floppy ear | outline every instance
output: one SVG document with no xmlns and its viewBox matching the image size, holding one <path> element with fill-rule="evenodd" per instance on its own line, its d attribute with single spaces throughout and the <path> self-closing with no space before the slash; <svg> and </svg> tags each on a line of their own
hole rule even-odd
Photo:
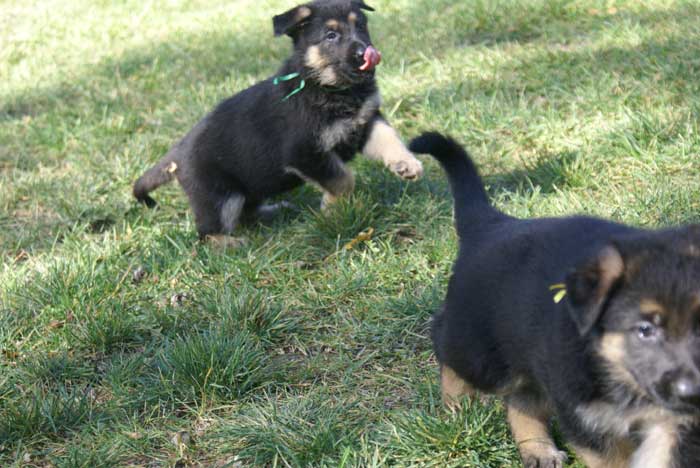
<svg viewBox="0 0 700 468">
<path fill-rule="evenodd" d="M 607 245 L 594 258 L 573 272 L 567 275 L 566 282 L 566 288 L 570 312 L 582 336 L 588 334 L 600 317 L 607 299 L 617 283 L 621 278 L 625 269 L 624 261 L 618 249 L 611 245 Z"/>
<path fill-rule="evenodd" d="M 365 3 L 364 0 L 352 0 L 352 3 L 362 9 L 369 11 L 375 11 L 374 8 L 373 8 Z"/>
<path fill-rule="evenodd" d="M 300 5 L 282 14 L 273 17 L 273 27 L 275 36 L 279 36 L 285 34 L 292 36 L 301 25 L 312 16 L 312 9 L 307 5 Z"/>
</svg>

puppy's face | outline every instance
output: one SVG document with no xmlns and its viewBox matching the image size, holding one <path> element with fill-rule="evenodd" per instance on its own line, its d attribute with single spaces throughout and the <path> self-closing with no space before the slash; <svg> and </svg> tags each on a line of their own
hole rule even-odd
<svg viewBox="0 0 700 468">
<path fill-rule="evenodd" d="M 273 19 L 276 34 L 288 34 L 294 39 L 295 51 L 304 66 L 306 77 L 324 86 L 333 87 L 342 87 L 351 86 L 373 78 L 375 68 L 381 60 L 381 54 L 374 48 L 368 31 L 367 18 L 363 11 L 372 9 L 361 0 L 325 0 L 299 6 Z"/>
<path fill-rule="evenodd" d="M 609 247 L 590 264 L 569 277 L 567 289 L 571 294 L 572 312 L 580 317 L 587 313 L 598 314 L 590 330 L 598 354 L 607 373 L 611 390 L 623 390 L 679 413 L 700 413 L 700 241 L 697 227 L 652 236 L 660 237 L 619 243 L 617 247 Z"/>
</svg>

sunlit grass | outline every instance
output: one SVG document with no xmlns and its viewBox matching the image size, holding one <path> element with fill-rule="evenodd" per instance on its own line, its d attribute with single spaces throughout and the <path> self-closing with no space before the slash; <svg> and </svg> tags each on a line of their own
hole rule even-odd
<svg viewBox="0 0 700 468">
<path fill-rule="evenodd" d="M 175 185 L 156 192 L 160 208 L 151 212 L 133 203 L 130 183 L 219 100 L 273 73 L 290 48 L 287 38 L 272 38 L 271 17 L 295 4 L 281 0 L 109 2 L 52 0 L 24 2 L 0 0 L 0 321 L 0 466 L 83 466 L 383 466 L 520 466 L 499 403 L 473 404 L 455 416 L 441 409 L 427 320 L 440 303 L 456 248 L 450 201 L 442 172 L 426 159 L 426 177 L 415 185 L 402 182 L 374 162 L 356 161 L 357 193 L 326 216 L 317 212 L 319 195 L 309 186 L 286 197 L 300 209 L 283 212 L 271 225 L 253 223 L 240 230 L 251 241 L 245 249 L 223 253 L 198 243 L 185 198 Z M 407 139 L 426 129 L 444 130 L 466 144 L 479 164 L 495 204 L 512 215 L 535 216 L 592 213 L 637 225 L 656 226 L 700 221 L 700 84 L 699 80 L 700 5 L 691 0 L 497 0 L 367 0 L 378 9 L 371 16 L 372 37 L 385 56 L 378 75 L 387 116 Z M 373 235 L 347 251 L 343 246 L 371 227 Z"/>
</svg>

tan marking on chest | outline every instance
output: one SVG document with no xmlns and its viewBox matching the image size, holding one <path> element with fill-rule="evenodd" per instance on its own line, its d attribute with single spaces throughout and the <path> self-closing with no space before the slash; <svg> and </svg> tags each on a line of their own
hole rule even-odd
<svg viewBox="0 0 700 468">
<path fill-rule="evenodd" d="M 587 448 L 574 446 L 575 452 L 585 463 L 588 468 L 629 468 L 629 461 L 633 448 L 627 443 L 622 443 L 618 444 L 614 444 L 613 447 L 604 453 L 595 452 Z"/>
<path fill-rule="evenodd" d="M 381 98 L 377 92 L 366 100 L 353 118 L 341 119 L 337 120 L 321 131 L 320 139 L 320 146 L 325 151 L 329 151 L 338 145 L 346 141 L 355 131 L 368 124 L 369 120 L 374 116 L 381 106 Z"/>
</svg>

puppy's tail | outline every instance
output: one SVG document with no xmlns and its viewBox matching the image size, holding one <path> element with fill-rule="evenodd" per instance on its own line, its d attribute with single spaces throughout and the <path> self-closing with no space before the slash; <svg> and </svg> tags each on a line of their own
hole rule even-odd
<svg viewBox="0 0 700 468">
<path fill-rule="evenodd" d="M 452 139 L 436 132 L 429 132 L 423 134 L 411 141 L 409 148 L 414 153 L 430 154 L 438 160 L 447 174 L 454 199 L 455 207 L 455 215 L 458 232 L 464 232 L 464 228 L 480 219 L 477 215 L 484 212 L 495 213 L 496 211 L 490 204 L 482 181 L 472 160 L 462 146 Z"/>
<path fill-rule="evenodd" d="M 136 199 L 150 208 L 154 208 L 157 203 L 149 194 L 152 191 L 163 185 L 172 181 L 178 168 L 176 160 L 177 151 L 172 150 L 167 154 L 154 166 L 148 170 L 134 183 L 133 190 L 133 194 Z"/>
</svg>

